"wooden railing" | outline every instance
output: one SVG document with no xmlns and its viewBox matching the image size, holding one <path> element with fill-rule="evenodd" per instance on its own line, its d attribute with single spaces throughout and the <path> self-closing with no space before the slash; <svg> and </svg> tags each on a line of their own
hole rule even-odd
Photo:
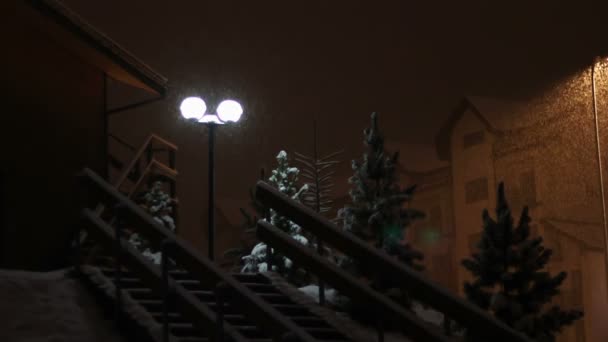
<svg viewBox="0 0 608 342">
<path fill-rule="evenodd" d="M 135 250 L 125 238 L 117 239 L 121 234 L 107 224 L 94 212 L 88 209 L 83 209 L 83 216 L 87 225 L 87 231 L 99 242 L 105 245 L 110 250 L 118 244 L 120 249 L 120 257 L 117 266 L 118 275 L 114 282 L 116 290 L 115 297 L 117 308 L 116 316 L 120 310 L 120 297 L 125 295 L 120 286 L 121 279 L 120 274 L 120 267 L 126 266 L 152 289 L 158 293 L 164 293 L 166 288 L 170 288 L 175 305 L 180 307 L 181 311 L 192 321 L 195 327 L 203 331 L 214 331 L 217 325 L 217 316 L 207 305 L 203 303 L 193 294 L 189 292 L 181 285 L 170 279 L 168 287 L 164 285 L 163 276 L 160 270 L 143 257 L 140 252 Z M 244 337 L 231 325 L 223 323 L 224 334 L 230 337 L 232 342 L 245 342 L 249 341 Z"/>
<path fill-rule="evenodd" d="M 216 265 L 207 259 L 200 256 L 194 247 L 160 225 L 140 207 L 118 191 L 90 169 L 84 169 L 80 177 L 81 181 L 88 191 L 88 195 L 98 199 L 108 208 L 115 208 L 118 204 L 123 208 L 120 217 L 130 226 L 138 228 L 137 233 L 141 234 L 156 249 L 171 243 L 173 247 L 168 250 L 166 256 L 185 268 L 189 273 L 203 284 L 214 286 L 222 282 L 230 291 L 229 301 L 271 336 L 274 341 L 286 341 L 287 339 L 304 342 L 313 342 L 317 340 L 279 312 L 230 275 L 226 274 Z M 152 276 L 140 265 L 135 265 L 134 270 L 151 282 L 159 283 L 158 274 Z M 91 215 L 90 211 L 86 210 L 82 214 L 97 227 L 105 227 L 99 219 Z M 204 313 L 198 312 L 189 312 L 192 319 L 201 318 Z M 205 311 L 201 308 L 186 304 L 198 311 Z M 130 261 L 140 264 L 145 261 L 138 259 Z M 189 300 L 184 294 L 183 303 Z"/>
<path fill-rule="evenodd" d="M 169 193 L 174 205 L 179 205 L 176 196 L 176 184 L 178 173 L 176 169 L 176 155 L 178 147 L 174 144 L 154 134 L 150 134 L 146 139 L 139 149 L 135 149 L 129 144 L 115 136 L 109 135 L 111 137 L 135 152 L 130 162 L 121 171 L 118 177 L 113 183 L 114 187 L 122 192 L 123 187 L 131 175 L 136 175 L 135 179 L 131 179 L 132 183 L 129 189 L 123 192 L 127 193 L 130 199 L 147 179 L 151 175 L 162 175 L 169 180 Z M 157 157 L 157 152 L 166 152 L 167 163 L 162 163 Z M 176 228 L 178 224 L 178 219 L 177 210 L 173 210 L 172 215 Z M 96 209 L 96 213 L 100 215 L 104 210 L 104 205 L 99 205 Z M 142 172 L 142 163 L 144 163 Z"/>
<path fill-rule="evenodd" d="M 356 260 L 361 266 L 379 274 L 391 274 L 391 280 L 407 291 L 410 296 L 426 304 L 464 326 L 473 337 L 486 341 L 517 342 L 532 342 L 529 338 L 504 324 L 472 304 L 425 278 L 420 274 L 354 236 L 343 231 L 319 214 L 286 196 L 267 183 L 259 181 L 256 187 L 256 198 L 266 206 L 275 210 L 318 238 Z M 270 243 L 272 247 L 282 251 L 286 256 L 297 261 L 300 266 L 317 274 L 323 281 L 335 286 L 338 290 L 357 298 L 365 299 L 386 316 L 392 314 L 407 328 L 406 332 L 418 341 L 448 341 L 447 337 L 441 337 L 429 327 L 423 324 L 415 317 L 408 315 L 387 303 L 388 298 L 378 293 L 373 294 L 371 288 L 358 284 L 356 280 L 345 273 L 286 237 L 282 232 L 260 220 L 258 227 L 258 233 L 260 238 Z"/>
<path fill-rule="evenodd" d="M 175 171 L 175 161 L 176 153 L 178 149 L 176 145 L 154 134 L 151 134 L 136 152 L 130 162 L 122 171 L 122 172 L 114 183 L 114 185 L 117 189 L 121 188 L 131 172 L 137 167 L 139 166 L 145 156 L 146 167 L 150 165 L 154 159 L 155 153 L 154 143 L 160 143 L 162 147 L 161 150 L 168 152 L 168 165 L 167 169 L 171 169 L 175 173 L 173 177 L 177 176 L 177 171 Z M 175 185 L 173 181 L 171 188 L 171 197 L 175 198 Z M 143 173 L 140 178 L 143 177 Z"/>
</svg>

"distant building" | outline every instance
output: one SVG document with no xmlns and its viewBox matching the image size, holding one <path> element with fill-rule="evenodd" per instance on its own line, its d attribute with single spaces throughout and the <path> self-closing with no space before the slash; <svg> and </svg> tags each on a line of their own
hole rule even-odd
<svg viewBox="0 0 608 342">
<path fill-rule="evenodd" d="M 166 92 L 166 80 L 57 1 L 51 0 L 25 1 L 8 0 L 0 2 L 1 23 L 0 35 L 3 49 L 0 55 L 2 114 L 0 139 L 3 149 L 0 165 L 1 212 L 0 217 L 0 266 L 8 268 L 47 269 L 59 266 L 66 253 L 70 235 L 77 225 L 82 200 L 78 196 L 75 176 L 85 165 L 105 176 L 108 163 L 107 141 L 108 137 L 108 81 L 112 80 L 143 90 L 156 98 L 162 98 Z"/>
<path fill-rule="evenodd" d="M 481 98 L 465 98 L 437 134 L 437 151 L 440 158 L 451 164 L 454 219 L 454 259 L 458 288 L 462 294 L 462 283 L 469 278 L 469 273 L 459 263 L 472 253 L 481 233 L 481 212 L 486 208 L 494 214 L 497 184 L 504 180 L 506 193 L 514 217 L 517 222 L 523 205 L 529 205 L 534 235 L 542 235 L 548 248 L 555 250 L 549 267 L 550 272 L 567 271 L 569 275 L 563 287 L 559 302 L 567 307 L 581 307 L 587 312 L 585 319 L 563 334 L 561 341 L 597 340 L 598 335 L 607 338 L 599 320 L 602 316 L 591 313 L 606 312 L 606 283 L 598 176 L 591 121 L 584 112 L 548 110 L 542 106 L 528 106 Z"/>
</svg>

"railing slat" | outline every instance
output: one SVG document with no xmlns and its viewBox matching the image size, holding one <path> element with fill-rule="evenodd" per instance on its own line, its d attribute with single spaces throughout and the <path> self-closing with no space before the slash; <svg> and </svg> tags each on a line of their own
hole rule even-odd
<svg viewBox="0 0 608 342">
<path fill-rule="evenodd" d="M 324 241 L 341 250 L 369 269 L 379 273 L 391 275 L 391 279 L 407 290 L 417 299 L 440 311 L 469 328 L 477 335 L 496 341 L 512 342 L 519 341 L 532 342 L 527 337 L 494 318 L 476 306 L 453 294 L 423 277 L 422 275 L 374 248 L 351 234 L 347 234 L 321 215 L 284 195 L 270 185 L 262 181 L 258 181 L 255 194 L 257 199 L 266 206 L 279 212 L 304 229 L 312 233 Z"/>
</svg>

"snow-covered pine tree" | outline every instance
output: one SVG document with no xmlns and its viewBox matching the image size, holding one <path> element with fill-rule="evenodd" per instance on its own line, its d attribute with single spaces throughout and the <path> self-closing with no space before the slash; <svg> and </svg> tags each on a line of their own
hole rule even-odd
<svg viewBox="0 0 608 342">
<path fill-rule="evenodd" d="M 175 224 L 171 214 L 173 210 L 173 201 L 167 193 L 163 189 L 161 181 L 154 181 L 148 190 L 144 192 L 139 196 L 138 203 L 151 215 L 153 219 L 160 223 L 164 227 L 173 232 L 175 231 Z M 152 250 L 146 240 L 137 233 L 132 233 L 129 238 L 129 242 L 134 246 L 146 257 L 158 265 L 161 263 L 161 252 Z"/>
<path fill-rule="evenodd" d="M 288 157 L 286 151 L 280 151 L 276 158 L 278 164 L 268 179 L 269 183 L 274 186 L 281 192 L 287 195 L 291 198 L 299 202 L 302 196 L 308 187 L 305 185 L 298 189 L 298 180 L 299 172 L 298 168 L 289 166 Z M 308 277 L 303 271 L 294 266 L 291 260 L 273 250 L 272 269 L 298 285 L 305 284 Z M 266 255 L 267 247 L 265 243 L 261 242 L 254 246 L 254 247 L 249 255 L 243 257 L 245 265 L 240 272 L 246 273 L 251 272 L 263 272 L 267 271 Z M 306 246 L 309 246 L 309 242 L 301 233 L 301 228 L 296 224 L 273 210 L 270 210 L 270 223 L 284 232 L 288 233 L 292 238 Z"/>
<path fill-rule="evenodd" d="M 424 268 L 416 262 L 423 259 L 422 254 L 414 250 L 405 240 L 405 230 L 413 220 L 424 218 L 424 213 L 406 206 L 411 200 L 415 190 L 415 186 L 401 188 L 396 170 L 399 156 L 398 151 L 390 156 L 384 146 L 384 139 L 378 127 L 377 113 L 371 113 L 371 128 L 364 129 L 364 143 L 368 150 L 363 157 L 363 162 L 352 160 L 352 168 L 355 174 L 348 180 L 352 187 L 349 193 L 351 197 L 351 204 L 340 210 L 338 216 L 342 220 L 344 229 L 384 250 L 389 254 L 397 257 L 406 264 L 419 270 Z"/>
<path fill-rule="evenodd" d="M 583 313 L 577 310 L 562 310 L 558 305 L 548 306 L 553 297 L 559 293 L 559 288 L 566 277 L 565 271 L 552 277 L 545 269 L 553 251 L 542 246 L 542 237 L 531 238 L 530 233 L 530 225 L 531 219 L 528 214 L 528 208 L 524 207 L 518 224 L 514 227 L 514 221 L 505 197 L 504 184 L 500 183 L 497 196 L 496 220 L 491 218 L 487 210 L 483 210 L 483 231 L 475 253 L 470 258 L 463 260 L 462 264 L 473 276 L 472 282 L 465 282 L 464 288 L 467 299 L 490 313 L 511 327 L 524 333 L 537 342 L 553 342 L 563 327 L 571 324 L 582 317 Z"/>
<path fill-rule="evenodd" d="M 397 152 L 389 156 L 384 146 L 384 139 L 378 127 L 378 118 L 376 113 L 371 113 L 371 127 L 364 130 L 364 143 L 368 150 L 363 156 L 363 160 L 359 162 L 353 160 L 352 167 L 354 174 L 349 180 L 352 185 L 350 192 L 351 204 L 338 211 L 338 217 L 343 223 L 343 229 L 370 243 L 414 269 L 422 270 L 423 266 L 418 263 L 423 257 L 422 253 L 415 250 L 405 241 L 405 232 L 411 221 L 424 217 L 423 213 L 407 206 L 414 194 L 415 186 L 401 188 L 396 170 L 399 156 Z M 412 303 L 407 294 L 399 289 L 391 280 L 391 274 L 375 274 L 370 270 L 365 271 L 354 261 L 347 257 L 340 261 L 341 267 L 359 277 L 363 277 L 371 280 L 371 286 L 380 291 L 389 295 L 404 306 L 409 307 Z M 352 314 L 363 320 L 368 319 L 369 311 L 364 308 L 359 308 L 355 305 L 351 310 Z"/>
</svg>

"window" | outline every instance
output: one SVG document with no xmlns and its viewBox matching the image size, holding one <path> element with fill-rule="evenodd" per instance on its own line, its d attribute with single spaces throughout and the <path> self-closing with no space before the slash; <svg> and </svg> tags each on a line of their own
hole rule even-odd
<svg viewBox="0 0 608 342">
<path fill-rule="evenodd" d="M 441 207 L 438 205 L 432 207 L 429 211 L 428 220 L 429 218 L 429 226 L 433 228 L 440 229 L 440 228 L 442 224 L 442 216 Z"/>
<path fill-rule="evenodd" d="M 463 149 L 466 149 L 476 145 L 482 144 L 484 141 L 485 136 L 484 135 L 484 131 L 476 131 L 478 132 L 469 133 L 464 135 L 463 140 Z"/>
<path fill-rule="evenodd" d="M 574 270 L 569 272 L 568 276 L 570 279 L 571 287 L 571 297 L 569 301 L 569 306 L 575 308 L 582 308 L 583 304 L 582 287 L 582 275 L 580 270 Z"/>
<path fill-rule="evenodd" d="M 488 179 L 485 177 L 466 182 L 465 189 L 466 202 L 467 204 L 489 199 L 488 198 Z"/>
<path fill-rule="evenodd" d="M 478 232 L 480 233 L 477 233 L 469 235 L 469 240 L 468 242 L 469 246 L 470 254 L 477 252 L 477 246 L 481 239 L 482 233 L 483 232 Z"/>
<path fill-rule="evenodd" d="M 523 204 L 530 206 L 536 203 L 537 199 L 536 196 L 536 192 L 535 173 L 533 169 L 529 171 L 525 172 L 520 175 L 520 190 L 522 198 Z"/>
</svg>

